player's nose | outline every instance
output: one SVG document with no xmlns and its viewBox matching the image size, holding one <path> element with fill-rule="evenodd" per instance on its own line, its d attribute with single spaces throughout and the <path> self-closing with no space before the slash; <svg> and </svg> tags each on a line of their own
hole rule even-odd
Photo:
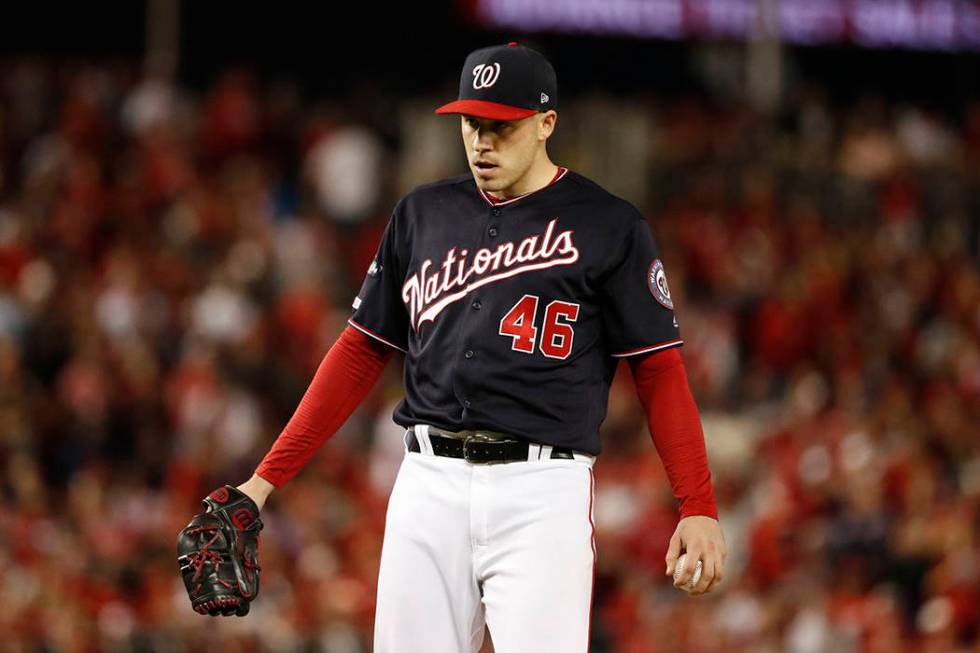
<svg viewBox="0 0 980 653">
<path fill-rule="evenodd" d="M 492 148 L 492 134 L 491 130 L 481 129 L 474 130 L 472 138 L 474 147 L 478 151 L 486 151 Z"/>
<path fill-rule="evenodd" d="M 479 154 L 483 154 L 490 151 L 492 148 L 492 143 L 487 139 L 477 137 L 474 142 L 474 151 Z"/>
</svg>

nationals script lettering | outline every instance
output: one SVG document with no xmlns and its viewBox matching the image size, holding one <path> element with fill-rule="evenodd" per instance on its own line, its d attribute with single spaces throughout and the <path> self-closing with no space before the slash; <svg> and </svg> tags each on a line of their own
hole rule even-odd
<svg viewBox="0 0 980 653">
<path fill-rule="evenodd" d="M 480 248 L 471 253 L 466 249 L 454 247 L 449 250 L 441 264 L 434 265 L 432 259 L 426 259 L 415 273 L 408 277 L 402 288 L 402 298 L 408 309 L 411 322 L 416 330 L 427 321 L 432 321 L 446 307 L 479 287 L 524 273 L 556 266 L 573 264 L 579 259 L 579 252 L 573 241 L 573 229 L 556 233 L 558 218 L 554 218 L 548 224 L 543 234 L 531 235 L 518 242 L 504 242 L 493 248 Z"/>
</svg>

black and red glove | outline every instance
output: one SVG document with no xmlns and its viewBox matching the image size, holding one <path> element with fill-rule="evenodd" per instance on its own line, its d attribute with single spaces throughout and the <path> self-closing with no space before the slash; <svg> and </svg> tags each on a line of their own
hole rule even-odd
<svg viewBox="0 0 980 653">
<path fill-rule="evenodd" d="M 202 501 L 205 511 L 196 515 L 177 537 L 177 559 L 182 577 L 194 610 L 199 613 L 214 616 L 246 615 L 259 590 L 258 534 L 263 527 L 258 508 L 252 499 L 236 488 L 227 485 L 215 490 Z"/>
</svg>

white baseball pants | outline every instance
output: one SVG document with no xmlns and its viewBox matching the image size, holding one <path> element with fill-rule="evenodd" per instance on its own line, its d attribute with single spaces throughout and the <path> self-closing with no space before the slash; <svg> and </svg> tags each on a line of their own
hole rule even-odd
<svg viewBox="0 0 980 653">
<path fill-rule="evenodd" d="M 477 465 L 460 459 L 433 456 L 424 429 L 417 434 L 422 452 L 409 452 L 407 446 L 388 505 L 379 576 L 374 641 L 374 653 L 478 653 L 488 625 L 496 653 L 587 653 L 595 560 L 593 518 L 593 458 L 576 455 L 576 459 L 549 459 L 550 448 L 533 446 L 529 461 Z"/>
</svg>

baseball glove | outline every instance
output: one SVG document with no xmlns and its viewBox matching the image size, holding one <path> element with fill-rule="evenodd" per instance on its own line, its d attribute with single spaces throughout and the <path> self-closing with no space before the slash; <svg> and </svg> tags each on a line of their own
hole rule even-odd
<svg viewBox="0 0 980 653">
<path fill-rule="evenodd" d="M 178 535 L 176 544 L 179 568 L 194 610 L 199 613 L 213 616 L 246 615 L 259 590 L 258 533 L 263 527 L 257 506 L 252 499 L 236 488 L 227 485 L 215 490 L 202 501 L 205 511 L 196 515 Z"/>
</svg>

